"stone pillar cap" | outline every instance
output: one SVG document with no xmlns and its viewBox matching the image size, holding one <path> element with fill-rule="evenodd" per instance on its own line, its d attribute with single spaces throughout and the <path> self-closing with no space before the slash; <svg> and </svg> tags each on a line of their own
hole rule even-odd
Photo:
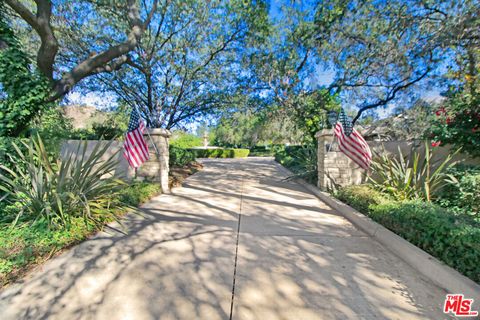
<svg viewBox="0 0 480 320">
<path fill-rule="evenodd" d="M 332 129 L 323 129 L 318 132 L 317 132 L 315 136 L 318 138 L 322 136 L 332 136 L 334 134 L 334 130 Z"/>
<path fill-rule="evenodd" d="M 162 128 L 148 128 L 148 133 L 153 136 L 160 136 L 169 137 L 171 136 L 171 132 L 169 130 Z"/>
</svg>

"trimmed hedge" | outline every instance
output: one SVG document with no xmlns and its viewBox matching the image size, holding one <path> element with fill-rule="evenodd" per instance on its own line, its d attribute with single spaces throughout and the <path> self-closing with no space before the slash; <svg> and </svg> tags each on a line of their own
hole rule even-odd
<svg viewBox="0 0 480 320">
<path fill-rule="evenodd" d="M 480 225 L 472 219 L 455 215 L 448 210 L 437 205 L 417 200 L 400 202 L 391 200 L 386 196 L 372 189 L 368 185 L 346 187 L 337 192 L 335 196 L 407 240 L 480 284 Z"/>
<path fill-rule="evenodd" d="M 268 146 L 262 145 L 251 147 L 249 156 L 266 157 L 275 156 L 276 153 L 281 151 L 285 149 L 284 145 L 273 144 L 275 145 L 270 145 Z"/>
<path fill-rule="evenodd" d="M 415 245 L 441 260 L 447 264 L 473 280 L 480 283 L 480 228 L 472 225 L 466 221 L 458 218 L 446 210 L 434 204 L 417 201 L 408 201 L 410 202 L 391 203 L 379 205 L 374 208 L 370 214 L 370 217 Z"/>
<path fill-rule="evenodd" d="M 196 160 L 196 157 L 194 152 L 188 149 L 181 148 L 176 146 L 170 145 L 169 148 L 169 165 L 172 166 L 184 166 Z"/>
<path fill-rule="evenodd" d="M 346 187 L 340 189 L 336 192 L 335 197 L 359 211 L 366 214 L 370 213 L 374 206 L 391 201 L 388 196 L 372 188 L 368 185 L 355 185 Z"/>
<path fill-rule="evenodd" d="M 195 154 L 197 158 L 240 158 L 247 157 L 249 154 L 250 150 L 246 149 L 224 149 L 218 148 L 220 149 L 191 149 Z"/>
<path fill-rule="evenodd" d="M 146 182 L 134 182 L 120 192 L 119 197 L 121 202 L 132 206 L 136 207 L 146 202 L 156 194 L 161 193 L 161 188 L 159 184 Z"/>
</svg>

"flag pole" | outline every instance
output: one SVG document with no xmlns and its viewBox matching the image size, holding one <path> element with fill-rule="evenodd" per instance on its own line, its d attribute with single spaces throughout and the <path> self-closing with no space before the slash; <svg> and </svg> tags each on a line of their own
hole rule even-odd
<svg viewBox="0 0 480 320">
<path fill-rule="evenodd" d="M 330 152 L 332 147 L 334 143 L 336 138 L 335 131 L 335 127 L 338 121 L 339 115 L 339 114 L 338 112 L 334 123 L 331 123 L 333 131 L 333 139 L 327 150 L 327 153 Z M 330 119 L 329 120 L 330 122 Z"/>
<path fill-rule="evenodd" d="M 153 146 L 155 150 L 155 152 L 158 158 L 159 156 L 160 158 L 160 154 L 153 139 L 152 139 L 150 134 L 148 128 L 146 128 L 146 131 L 149 138 L 152 143 Z M 134 108 L 137 113 L 138 113 L 139 117 L 141 117 L 141 114 L 138 109 L 136 105 L 134 105 Z"/>
<path fill-rule="evenodd" d="M 327 150 L 327 153 L 330 152 L 333 145 L 336 139 L 336 136 L 334 132 L 333 133 L 333 139 Z"/>
</svg>

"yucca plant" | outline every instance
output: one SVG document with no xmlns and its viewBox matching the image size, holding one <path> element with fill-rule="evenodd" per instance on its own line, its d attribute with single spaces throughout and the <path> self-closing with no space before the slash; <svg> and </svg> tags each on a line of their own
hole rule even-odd
<svg viewBox="0 0 480 320">
<path fill-rule="evenodd" d="M 317 150 L 316 145 L 312 144 L 308 144 L 301 147 L 290 152 L 291 160 L 284 164 L 295 173 L 295 174 L 287 179 L 301 178 L 311 183 L 316 185 L 318 176 Z"/>
<path fill-rule="evenodd" d="M 446 185 L 457 180 L 445 171 L 457 162 L 452 161 L 454 156 L 459 150 L 438 161 L 433 161 L 433 152 L 425 141 L 425 151 L 423 155 L 417 147 L 413 149 L 410 157 L 405 157 L 399 148 L 397 158 L 384 152 L 371 162 L 372 175 L 369 178 L 370 183 L 376 188 L 392 195 L 398 200 L 402 200 L 423 199 L 427 201 L 431 201 L 435 194 Z"/>
<path fill-rule="evenodd" d="M 0 164 L 0 189 L 4 194 L 2 201 L 21 204 L 21 208 L 14 220 L 13 225 L 20 219 L 33 220 L 45 219 L 51 227 L 69 227 L 73 218 L 82 217 L 86 223 L 101 225 L 106 221 L 117 220 L 118 204 L 116 199 L 121 187 L 124 183 L 113 176 L 114 170 L 118 163 L 117 153 L 105 157 L 107 151 L 111 145 L 111 141 L 101 146 L 100 142 L 87 156 L 87 142 L 79 143 L 77 149 L 66 154 L 63 159 L 54 161 L 50 159 L 41 138 L 38 136 L 26 142 L 22 142 L 23 148 L 16 144 L 12 144 L 16 154 L 9 157 L 14 166 L 10 168 Z"/>
</svg>

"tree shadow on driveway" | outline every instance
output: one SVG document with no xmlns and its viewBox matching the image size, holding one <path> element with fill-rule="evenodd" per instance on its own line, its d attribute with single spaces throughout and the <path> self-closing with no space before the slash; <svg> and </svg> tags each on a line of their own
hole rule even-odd
<svg viewBox="0 0 480 320">
<path fill-rule="evenodd" d="M 295 183 L 282 181 L 284 175 L 270 162 L 261 159 L 226 160 L 212 160 L 205 162 L 205 169 L 189 178 L 183 188 L 176 189 L 172 194 L 159 196 L 141 208 L 144 216 L 128 215 L 125 221 L 128 233 L 101 233 L 51 261 L 20 284 L 12 286 L 0 293 L 0 312 L 3 319 L 230 319 L 230 314 L 238 235 L 238 242 L 233 319 L 356 319 L 433 318 L 439 315 L 439 300 L 443 292 L 412 273 L 412 269 L 373 240 L 355 228 L 342 217 Z M 236 235 L 240 222 L 240 234 Z"/>
</svg>

